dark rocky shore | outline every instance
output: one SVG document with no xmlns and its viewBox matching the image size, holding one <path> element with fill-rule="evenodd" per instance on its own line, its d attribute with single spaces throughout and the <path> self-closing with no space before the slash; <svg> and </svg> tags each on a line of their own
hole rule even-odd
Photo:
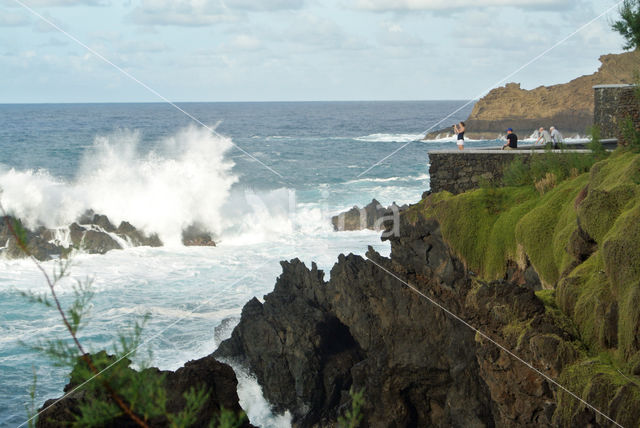
<svg viewBox="0 0 640 428">
<path fill-rule="evenodd" d="M 297 259 L 282 263 L 283 272 L 271 293 L 265 296 L 263 303 L 254 298 L 244 306 L 239 324 L 213 355 L 186 365 L 184 369 L 167 375 L 173 394 L 179 394 L 186 385 L 201 383 L 236 408 L 236 381 L 230 369 L 214 360 L 232 361 L 248 367 L 256 376 L 275 412 L 291 411 L 296 427 L 333 427 L 351 404 L 349 390 L 364 391 L 364 426 L 381 427 L 439 426 L 443 427 L 542 426 L 610 426 L 609 421 L 563 392 L 531 366 L 552 379 L 558 379 L 568 366 L 590 364 L 579 362 L 580 335 L 567 317 L 535 295 L 542 285 L 530 263 L 509 266 L 503 281 L 480 282 L 444 240 L 438 221 L 412 215 L 410 209 L 400 217 L 400 235 L 388 237 L 392 248 L 391 258 L 383 257 L 370 247 L 365 257 L 340 255 L 328 282 L 313 263 L 310 269 Z M 629 379 L 613 385 L 604 378 L 596 376 L 591 380 L 587 400 L 626 427 L 640 424 L 640 387 Z M 83 398 L 81 393 L 56 405 L 40 418 L 39 427 L 49 427 L 73 414 Z M 571 238 L 567 251 L 578 260 L 585 260 L 596 248 L 580 226 Z M 473 326 L 527 362 L 519 361 L 468 326 Z M 214 400 L 202 411 L 209 417 L 220 405 Z M 436 306 L 435 301 L 461 318 L 467 325 Z M 429 298 L 417 295 L 405 282 Z M 106 426 L 119 426 L 119 420 Z M 164 426 L 162 420 L 153 426 Z"/>
<path fill-rule="evenodd" d="M 370 248 L 366 259 L 355 255 L 342 256 L 332 270 L 329 282 L 314 264 L 310 270 L 298 260 L 282 263 L 283 273 L 262 304 L 255 298 L 244 307 L 240 324 L 214 354 L 216 358 L 234 359 L 250 367 L 263 387 L 265 395 L 277 411 L 292 410 L 295 426 L 332 426 L 341 412 L 349 405 L 348 389 L 365 390 L 365 423 L 371 426 L 553 426 L 556 408 L 555 387 L 540 376 L 411 290 L 394 276 L 401 278 L 522 356 L 548 375 L 555 377 L 574 357 L 565 344 L 575 340 L 574 334 L 557 326 L 533 290 L 541 285 L 535 281 L 526 282 L 524 271 L 512 270 L 510 280 L 488 283 L 477 282 L 443 241 L 438 223 L 421 219 L 417 224 L 409 224 L 403 216 L 402 235 L 391 239 L 392 258 L 382 257 Z M 504 337 L 501 333 L 503 326 L 513 322 L 531 322 L 534 327 L 522 337 Z M 584 409 L 573 420 L 587 423 L 595 421 L 594 413 Z"/>
<path fill-rule="evenodd" d="M 246 304 L 233 334 L 207 359 L 240 364 L 253 372 L 275 412 L 291 411 L 295 427 L 333 427 L 351 405 L 350 391 L 364 392 L 363 426 L 382 427 L 452 426 L 457 427 L 578 427 L 599 427 L 640 425 L 640 291 L 640 220 L 640 155 L 621 151 L 594 165 L 589 173 L 567 180 L 543 196 L 529 188 L 487 188 L 454 196 L 446 192 L 424 194 L 422 201 L 405 209 L 397 219 L 385 219 L 383 238 L 391 243 L 391 255 L 387 259 L 369 247 L 366 257 L 341 255 L 325 281 L 325 273 L 296 259 L 282 263 L 282 272 L 273 290 L 260 301 L 256 297 Z M 202 376 L 205 388 L 218 388 L 218 382 Z M 223 382 L 224 388 L 235 394 L 234 382 Z M 185 377 L 184 383 L 194 382 L 194 377 Z"/>
<path fill-rule="evenodd" d="M 399 206 L 394 202 L 391 206 L 385 207 L 379 203 L 375 198 L 371 202 L 362 208 L 355 206 L 349 210 L 332 217 L 331 221 L 335 231 L 353 231 L 366 229 L 379 231 L 384 230 L 384 224 L 385 220 L 392 220 L 397 217 L 398 221 L 400 213 L 408 208 L 408 205 Z"/>
<path fill-rule="evenodd" d="M 142 246 L 159 247 L 164 245 L 156 233 L 146 234 L 128 222 L 122 221 L 117 227 L 113 225 L 107 216 L 94 213 L 93 211 L 87 211 L 68 227 L 68 239 L 71 245 L 68 247 L 56 242 L 55 238 L 58 231 L 41 226 L 33 230 L 23 227 L 25 243 L 33 256 L 38 260 L 43 261 L 57 257 L 65 257 L 74 248 L 92 254 L 102 254 L 115 249 L 121 249 L 127 246 Z M 16 243 L 16 240 L 7 223 L 15 224 L 16 219 L 12 217 L 6 217 L 0 223 L 0 243 L 4 244 L 0 250 L 0 255 L 10 258 L 20 258 L 26 256 Z M 183 230 L 182 239 L 183 244 L 187 246 L 215 246 L 215 242 L 209 232 L 200 225 L 194 224 Z"/>
</svg>

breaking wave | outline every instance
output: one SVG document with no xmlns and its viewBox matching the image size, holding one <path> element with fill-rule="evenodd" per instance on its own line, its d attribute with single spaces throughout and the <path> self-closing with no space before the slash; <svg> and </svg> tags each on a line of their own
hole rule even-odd
<svg viewBox="0 0 640 428">
<path fill-rule="evenodd" d="M 226 242 L 248 243 L 281 237 L 295 232 L 297 226 L 292 215 L 296 207 L 295 192 L 288 189 L 275 189 L 259 195 L 250 190 L 232 188 L 239 178 L 233 172 L 234 163 L 227 156 L 233 145 L 231 139 L 214 135 L 202 128 L 188 127 L 154 145 L 155 149 L 143 151 L 140 132 L 122 130 L 106 136 L 99 136 L 85 153 L 75 177 L 68 182 L 53 176 L 46 170 L 19 170 L 0 167 L 0 183 L 2 203 L 8 212 L 23 220 L 30 229 L 42 225 L 53 229 L 70 224 L 88 209 L 107 215 L 115 225 L 125 220 L 148 233 L 157 233 L 166 245 L 180 245 L 182 230 L 192 224 L 197 223 Z M 310 216 L 297 216 L 304 219 Z"/>
</svg>

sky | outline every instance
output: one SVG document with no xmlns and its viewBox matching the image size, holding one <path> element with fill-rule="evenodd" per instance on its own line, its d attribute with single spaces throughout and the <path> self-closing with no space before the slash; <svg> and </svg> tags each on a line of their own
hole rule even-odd
<svg viewBox="0 0 640 428">
<path fill-rule="evenodd" d="M 165 98 L 175 102 L 198 101 L 431 100 L 477 99 L 493 88 L 515 81 L 527 89 L 563 82 L 597 71 L 599 55 L 622 52 L 623 38 L 609 28 L 617 13 L 616 0 L 123 0 L 0 0 L 0 103 L 113 102 L 158 102 Z M 611 11 L 559 44 L 565 38 L 613 6 Z M 97 57 L 92 50 L 110 62 Z"/>
</svg>

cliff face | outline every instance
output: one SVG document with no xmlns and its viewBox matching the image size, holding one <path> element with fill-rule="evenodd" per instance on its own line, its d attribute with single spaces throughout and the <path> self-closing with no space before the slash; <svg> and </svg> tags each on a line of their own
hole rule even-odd
<svg viewBox="0 0 640 428">
<path fill-rule="evenodd" d="M 531 289 L 508 282 L 482 283 L 467 275 L 463 263 L 454 256 L 443 241 L 438 223 L 420 219 L 415 225 L 403 224 L 406 234 L 392 240 L 392 259 L 384 258 L 370 249 L 366 260 L 357 256 L 342 256 L 332 270 L 330 282 L 323 282 L 323 273 L 314 266 L 310 270 L 297 260 L 283 264 L 283 272 L 273 292 L 266 296 L 263 305 L 255 298 L 244 307 L 240 323 L 229 340 L 222 344 L 214 356 L 235 359 L 251 367 L 276 410 L 291 409 L 296 426 L 332 426 L 348 404 L 348 389 L 365 390 L 365 422 L 371 426 L 552 426 L 556 403 L 553 385 L 463 324 L 413 292 L 381 267 L 409 282 L 421 291 L 518 353 L 548 375 L 557 377 L 562 368 L 577 358 L 570 344 L 577 339 L 573 332 L 562 329 Z M 516 334 L 503 335 L 504 327 L 528 323 L 536 326 Z M 592 422 L 596 417 L 587 411 L 581 421 Z"/>
<path fill-rule="evenodd" d="M 603 84 L 630 84 L 635 82 L 634 74 L 640 70 L 640 50 L 626 53 L 604 55 L 600 57 L 601 65 L 598 71 L 593 74 L 577 78 L 567 83 L 550 86 L 543 86 L 530 90 L 523 90 L 518 83 L 510 83 L 505 86 L 494 89 L 476 103 L 471 114 L 466 122 L 468 132 L 465 134 L 472 138 L 494 138 L 504 135 L 507 128 L 511 127 L 521 137 L 527 136 L 540 127 L 548 128 L 554 126 L 562 131 L 564 135 L 577 134 L 584 135 L 593 122 L 594 99 L 593 86 Z M 451 131 L 447 129 L 430 133 L 427 138 L 449 135 Z"/>
<path fill-rule="evenodd" d="M 265 395 L 278 410 L 291 409 L 299 426 L 330 425 L 335 422 L 341 407 L 347 404 L 349 388 L 366 390 L 367 421 L 375 426 L 422 426 L 436 421 L 445 425 L 472 426 L 490 425 L 492 420 L 488 390 L 478 375 L 473 331 L 458 327 L 445 316 L 408 291 L 402 284 L 372 263 L 357 256 L 342 256 L 332 270 L 330 282 L 323 281 L 323 273 L 314 266 L 310 270 L 297 260 L 283 263 L 283 272 L 272 293 L 266 296 L 264 304 L 255 299 L 245 305 L 240 323 L 229 340 L 223 343 L 214 356 L 237 359 L 251 367 L 263 387 Z M 406 259 L 416 250 L 420 254 L 410 266 L 412 278 L 419 274 L 429 278 L 434 270 L 441 270 L 444 276 L 430 282 L 446 281 L 447 285 L 437 287 L 448 301 L 460 303 L 467 291 L 468 278 L 464 277 L 461 262 L 451 257 L 438 235 L 437 224 L 431 223 L 408 245 L 417 247 L 408 253 L 400 251 Z M 370 250 L 368 256 L 391 270 L 393 262 Z"/>
<path fill-rule="evenodd" d="M 505 190 L 482 190 L 454 197 L 448 194 L 431 195 L 401 215 L 400 235 L 391 238 L 392 256 L 385 259 L 370 248 L 366 258 L 342 255 L 332 269 L 329 282 L 315 266 L 309 269 L 297 260 L 283 263 L 283 272 L 272 292 L 261 302 L 255 298 L 244 307 L 239 325 L 214 355 L 220 358 L 235 359 L 251 368 L 276 410 L 291 409 L 296 426 L 332 426 L 349 404 L 348 389 L 365 390 L 365 424 L 379 426 L 610 426 L 611 421 L 556 386 L 552 378 L 625 427 L 640 424 L 640 370 L 634 366 L 640 343 L 638 309 L 629 306 L 638 293 L 640 251 L 633 238 L 638 192 L 625 183 L 612 195 L 602 184 L 619 185 L 621 175 L 637 180 L 639 156 L 597 164 L 592 173 L 570 180 L 542 198 L 535 191 L 519 190 L 508 198 Z M 602 223 L 613 225 L 620 220 L 629 233 L 613 239 Z M 404 281 L 460 317 L 465 324 L 404 285 Z M 473 326 L 504 347 L 500 347 L 468 326 Z M 526 364 L 510 355 L 507 349 L 520 357 Z"/>
</svg>

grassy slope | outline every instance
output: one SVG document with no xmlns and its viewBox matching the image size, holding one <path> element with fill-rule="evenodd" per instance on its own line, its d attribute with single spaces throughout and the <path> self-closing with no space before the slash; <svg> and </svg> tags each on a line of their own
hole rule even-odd
<svg viewBox="0 0 640 428">
<path fill-rule="evenodd" d="M 640 386 L 640 269 L 640 155 L 627 152 L 617 152 L 609 158 L 594 165 L 590 172 L 563 182 L 542 197 L 531 187 L 510 187 L 494 189 L 480 189 L 457 196 L 444 192 L 430 196 L 407 212 L 408 219 L 419 215 L 436 218 L 440 222 L 444 238 L 461 259 L 484 280 L 503 279 L 509 260 L 524 268 L 528 260 L 538 273 L 546 290 L 538 293 L 550 311 L 560 311 L 574 323 L 586 351 L 581 360 L 565 369 L 560 377 L 580 395 L 593 397 L 594 401 L 611 399 L 630 379 Z M 576 260 L 566 249 L 579 224 L 597 244 L 597 250 L 585 261 Z M 565 401 L 558 422 L 575 410 L 568 397 L 561 394 L 559 402 Z M 634 396 L 633 402 L 640 403 L 640 397 Z M 636 390 L 624 393 L 637 394 Z"/>
</svg>

